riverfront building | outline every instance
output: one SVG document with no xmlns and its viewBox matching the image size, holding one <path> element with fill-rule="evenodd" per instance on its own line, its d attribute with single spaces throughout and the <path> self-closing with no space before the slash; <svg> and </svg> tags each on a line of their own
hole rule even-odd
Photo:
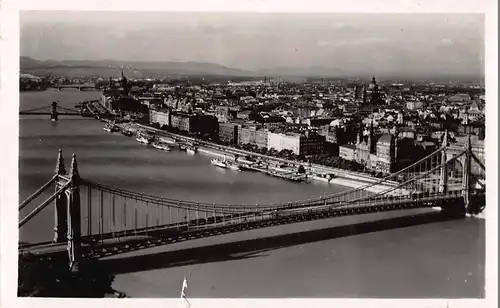
<svg viewBox="0 0 500 308">
<path fill-rule="evenodd" d="M 213 116 L 209 115 L 189 114 L 185 113 L 172 113 L 170 119 L 171 119 L 170 126 L 189 133 L 203 136 L 208 135 L 213 137 L 217 136 L 218 127 L 218 123 L 217 119 Z"/>
<path fill-rule="evenodd" d="M 396 159 L 397 153 L 396 139 L 393 135 L 389 134 L 384 134 L 378 139 L 376 146 L 377 155 L 378 159 L 377 170 L 385 174 L 392 173 L 395 166 Z"/>
<path fill-rule="evenodd" d="M 159 124 L 160 127 L 165 126 L 170 126 L 170 112 L 168 109 L 160 110 L 156 110 L 150 109 L 149 112 L 149 120 L 150 124 L 154 124 L 155 123 Z"/>
<path fill-rule="evenodd" d="M 244 125 L 238 125 L 237 142 L 239 145 L 248 144 L 256 144 L 256 136 L 257 124 L 248 124 Z"/>
<path fill-rule="evenodd" d="M 294 154 L 299 155 L 312 155 L 317 154 L 322 152 L 324 148 L 325 137 L 315 133 L 309 131 L 304 133 L 276 133 L 270 132 L 268 138 L 268 148 L 273 148 L 278 151 L 285 150 L 291 150 Z"/>
<path fill-rule="evenodd" d="M 268 144 L 269 135 L 269 131 L 266 129 L 259 129 L 255 131 L 255 141 L 256 145 L 260 148 L 267 148 Z"/>
<path fill-rule="evenodd" d="M 255 145 L 260 148 L 268 148 L 268 140 L 269 132 L 266 128 L 262 128 L 259 124 L 255 124 L 251 125 L 239 125 L 237 134 L 238 134 L 237 140 L 240 145 L 246 144 L 250 144 Z"/>
<path fill-rule="evenodd" d="M 219 140 L 230 144 L 237 144 L 238 142 L 238 125 L 234 123 L 225 123 L 219 122 Z"/>
<path fill-rule="evenodd" d="M 356 147 L 355 145 L 350 144 L 346 144 L 339 147 L 339 157 L 345 160 L 353 161 L 355 159 Z"/>
</svg>

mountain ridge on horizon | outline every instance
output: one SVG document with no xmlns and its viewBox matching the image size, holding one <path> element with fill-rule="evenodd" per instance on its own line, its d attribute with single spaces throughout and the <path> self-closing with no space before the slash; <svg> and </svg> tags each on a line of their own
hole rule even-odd
<svg viewBox="0 0 500 308">
<path fill-rule="evenodd" d="M 253 70 L 249 70 L 233 68 L 215 63 L 208 62 L 188 61 L 129 61 L 108 59 L 94 60 L 38 60 L 28 56 L 20 56 L 20 69 L 25 72 L 32 72 L 36 71 L 44 73 L 51 71 L 78 69 L 84 75 L 86 75 L 86 70 L 96 75 L 115 75 L 117 70 L 123 69 L 134 76 L 141 77 L 149 75 L 190 75 L 194 76 L 207 75 L 219 75 L 245 77 L 255 77 L 276 76 L 289 77 L 344 78 L 369 78 L 373 75 L 383 78 L 410 79 L 415 78 L 426 78 L 425 76 L 406 74 L 393 74 L 393 75 L 362 72 L 350 72 L 340 69 L 319 66 L 303 67 L 279 66 L 271 68 Z M 469 78 L 483 80 L 485 76 L 480 76 L 476 74 L 443 74 L 437 78 Z M 102 74 L 98 73 L 102 70 Z"/>
</svg>

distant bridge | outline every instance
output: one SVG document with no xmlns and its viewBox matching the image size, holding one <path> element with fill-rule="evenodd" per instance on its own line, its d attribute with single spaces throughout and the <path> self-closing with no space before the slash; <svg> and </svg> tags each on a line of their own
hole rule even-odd
<svg viewBox="0 0 500 308">
<path fill-rule="evenodd" d="M 77 110 L 66 108 L 58 106 L 58 102 L 54 102 L 49 106 L 45 106 L 37 108 L 26 110 L 21 111 L 20 110 L 19 115 L 49 115 L 51 120 L 56 121 L 57 121 L 60 115 L 71 116 L 78 115 L 82 115 L 82 112 L 81 112 Z"/>
<path fill-rule="evenodd" d="M 19 206 L 20 212 L 51 186 L 55 185 L 55 193 L 38 205 L 19 221 L 20 229 L 53 201 L 55 216 L 53 241 L 20 245 L 20 250 L 45 255 L 67 253 L 72 268 L 77 269 L 80 262 L 86 258 L 96 258 L 159 245 L 288 223 L 332 217 L 406 209 L 440 207 L 443 211 L 463 216 L 467 213 L 477 214 L 484 209 L 486 188 L 484 183 L 475 183 L 471 173 L 471 162 L 479 160 L 472 151 L 470 139 L 463 150 L 448 160 L 446 152 L 448 145 L 446 136 L 441 149 L 397 172 L 362 187 L 330 195 L 304 200 L 271 204 L 221 204 L 178 200 L 115 188 L 80 178 L 75 154 L 72 159 L 70 172 L 66 172 L 62 153 L 60 149 L 55 173 L 52 178 Z M 454 177 L 453 167 L 458 160 L 463 167 L 460 177 Z"/>
<path fill-rule="evenodd" d="M 97 85 L 90 83 L 87 84 L 77 84 L 59 85 L 54 85 L 53 88 L 58 90 L 59 91 L 63 90 L 64 89 L 78 89 L 79 91 L 95 89 Z"/>
</svg>

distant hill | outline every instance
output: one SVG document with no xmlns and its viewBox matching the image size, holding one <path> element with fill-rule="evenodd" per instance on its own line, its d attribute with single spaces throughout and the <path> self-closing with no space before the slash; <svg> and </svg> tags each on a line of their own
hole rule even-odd
<svg viewBox="0 0 500 308">
<path fill-rule="evenodd" d="M 227 79 L 249 77 L 249 79 L 264 78 L 264 76 L 275 78 L 280 75 L 284 81 L 294 81 L 309 78 L 348 78 L 369 80 L 373 73 L 378 79 L 395 80 L 423 80 L 439 82 L 446 82 L 450 80 L 465 81 L 477 81 L 484 82 L 484 76 L 457 74 L 448 74 L 444 72 L 437 74 L 396 74 L 376 72 L 370 72 L 349 70 L 348 72 L 340 69 L 331 68 L 324 66 L 298 67 L 287 67 L 281 66 L 253 71 L 230 68 L 219 64 L 198 62 L 125 61 L 109 60 L 70 60 L 56 61 L 52 60 L 40 61 L 23 55 L 20 59 L 20 67 L 21 73 L 32 74 L 36 76 L 58 75 L 63 76 L 98 76 L 112 77 L 119 76 L 122 66 L 127 77 L 137 78 L 166 76 L 172 78 L 177 78 L 187 76 L 198 77 L 223 76 Z"/>
<path fill-rule="evenodd" d="M 94 60 L 69 60 L 55 61 L 53 60 L 41 61 L 28 57 L 20 57 L 20 66 L 21 72 L 43 76 L 49 74 L 71 76 L 88 76 L 92 75 L 111 76 L 117 76 L 123 66 L 126 75 L 133 77 L 182 76 L 227 76 L 250 77 L 261 77 L 268 76 L 273 77 L 282 76 L 284 80 L 293 79 L 303 77 L 338 77 L 344 75 L 344 71 L 340 70 L 317 66 L 304 68 L 286 67 L 278 67 L 253 71 L 243 70 L 231 68 L 217 64 L 200 62 L 164 62 L 154 61 L 150 62 L 138 61 Z"/>
<path fill-rule="evenodd" d="M 137 77 L 158 76 L 192 76 L 215 75 L 238 76 L 256 76 L 255 72 L 246 71 L 227 67 L 218 64 L 198 62 L 160 62 L 154 61 L 150 62 L 105 60 L 71 60 L 55 61 L 53 60 L 41 61 L 28 57 L 20 57 L 20 69 L 22 73 L 29 73 L 37 75 L 45 75 L 52 74 L 56 75 L 81 76 L 92 75 L 113 76 L 117 76 L 123 66 L 125 74 Z"/>
</svg>

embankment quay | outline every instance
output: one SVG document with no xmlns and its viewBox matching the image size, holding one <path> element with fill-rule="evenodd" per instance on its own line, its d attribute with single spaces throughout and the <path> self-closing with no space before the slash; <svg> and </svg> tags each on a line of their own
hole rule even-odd
<svg viewBox="0 0 500 308">
<path fill-rule="evenodd" d="M 177 141 L 196 143 L 206 148 L 215 150 L 234 155 L 245 156 L 252 156 L 265 159 L 276 164 L 284 163 L 292 165 L 296 167 L 303 165 L 306 170 L 310 170 L 311 172 L 324 173 L 334 173 L 336 176 L 368 183 L 374 183 L 380 180 L 378 179 L 362 173 L 344 170 L 320 165 L 294 161 L 284 159 L 247 151 L 217 144 L 215 143 L 181 135 L 157 129 L 150 126 L 139 124 L 134 124 L 139 128 L 161 136 L 169 137 Z"/>
<path fill-rule="evenodd" d="M 394 181 L 386 181 L 383 185 L 369 186 L 370 184 L 377 183 L 380 179 L 358 172 L 349 171 L 316 164 L 293 161 L 274 157 L 221 145 L 210 142 L 189 137 L 161 130 L 148 126 L 140 124 L 134 124 L 140 129 L 145 130 L 156 135 L 169 137 L 177 141 L 195 143 L 202 148 L 205 148 L 207 154 L 214 154 L 222 156 L 216 152 L 221 152 L 229 158 L 234 160 L 235 155 L 242 156 L 252 156 L 261 158 L 276 166 L 280 164 L 287 164 L 295 168 L 297 168 L 302 165 L 310 179 L 323 182 L 355 188 L 362 188 L 366 186 L 367 191 L 378 192 L 395 187 L 399 184 Z M 334 174 L 332 178 L 326 177 L 330 174 Z M 288 171 L 284 169 L 280 171 Z"/>
</svg>

